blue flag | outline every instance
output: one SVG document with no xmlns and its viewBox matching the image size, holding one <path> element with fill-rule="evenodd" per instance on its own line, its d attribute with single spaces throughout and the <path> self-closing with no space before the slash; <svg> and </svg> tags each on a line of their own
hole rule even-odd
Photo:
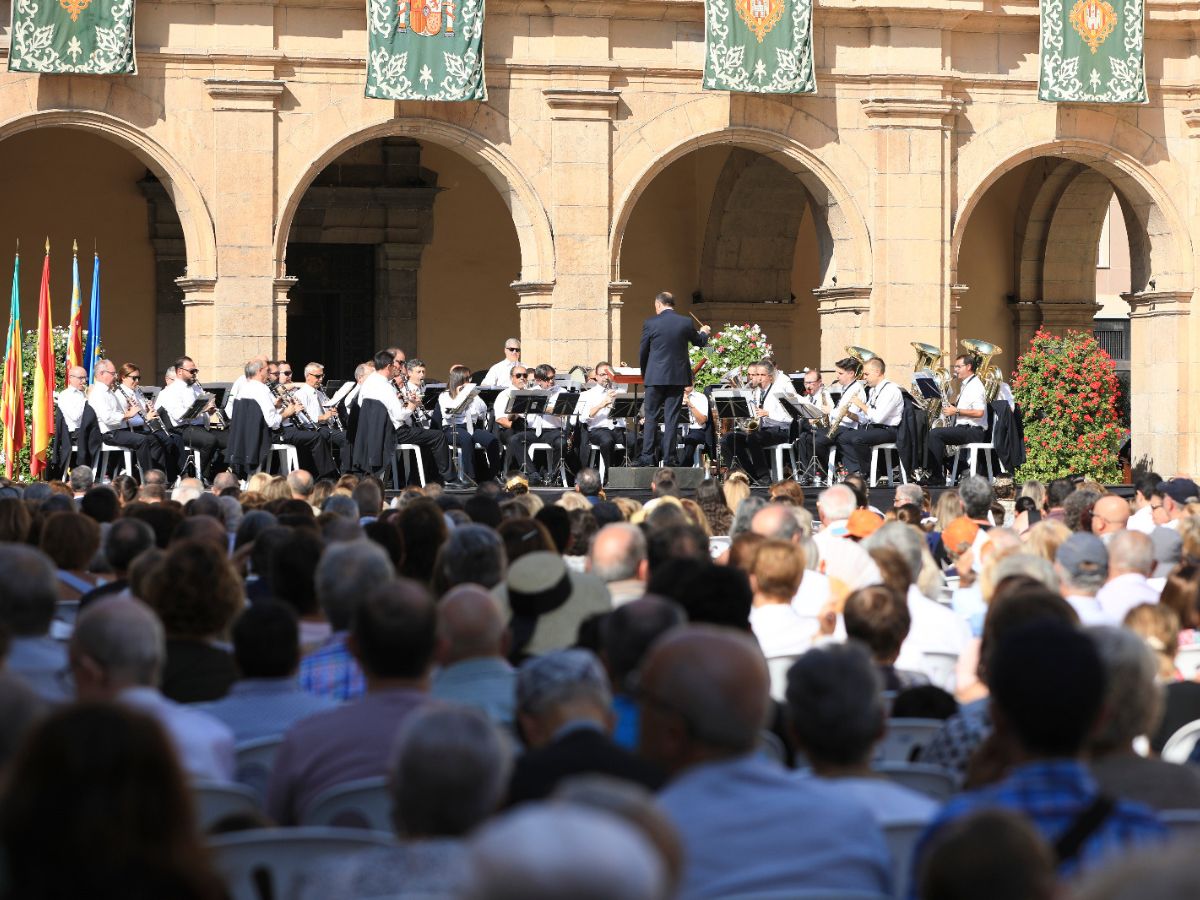
<svg viewBox="0 0 1200 900">
<path fill-rule="evenodd" d="M 97 252 L 94 258 L 94 266 L 87 336 L 83 364 L 90 382 L 93 376 L 95 364 L 100 357 L 100 260 Z"/>
</svg>

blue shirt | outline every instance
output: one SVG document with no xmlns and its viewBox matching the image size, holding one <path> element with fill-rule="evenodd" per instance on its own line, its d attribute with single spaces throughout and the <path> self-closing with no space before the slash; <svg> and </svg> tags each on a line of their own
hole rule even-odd
<svg viewBox="0 0 1200 900">
<path fill-rule="evenodd" d="M 1099 788 L 1085 766 L 1076 759 L 1035 761 L 1014 769 L 1007 779 L 997 785 L 961 794 L 949 800 L 919 839 L 915 850 L 912 871 L 919 872 L 924 852 L 937 831 L 946 824 L 983 809 L 1002 808 L 1024 813 L 1052 846 L 1099 795 Z M 1070 877 L 1108 862 L 1137 846 L 1166 841 L 1168 830 L 1148 807 L 1117 800 L 1115 808 L 1085 842 L 1077 854 L 1058 866 L 1059 877 Z M 916 897 L 915 884 L 909 897 Z"/>
<path fill-rule="evenodd" d="M 233 731 L 236 743 L 241 743 L 260 738 L 283 735 L 296 721 L 318 712 L 336 707 L 337 703 L 332 699 L 316 696 L 301 689 L 295 678 L 275 679 L 246 679 L 235 683 L 224 698 L 197 707 L 224 722 Z"/>
<path fill-rule="evenodd" d="M 630 751 L 636 751 L 638 746 L 640 729 L 639 708 L 637 702 L 629 696 L 622 694 L 615 694 L 613 698 L 613 711 L 616 717 L 616 721 L 612 736 L 613 741 L 619 746 Z"/>
<path fill-rule="evenodd" d="M 507 661 L 498 657 L 482 657 L 458 662 L 438 670 L 432 678 L 430 694 L 433 698 L 474 708 L 483 712 L 496 723 L 510 725 L 515 721 L 515 693 L 516 671 Z"/>
<path fill-rule="evenodd" d="M 891 894 L 892 862 L 882 832 L 867 807 L 817 779 L 801 781 L 775 763 L 751 754 L 692 767 L 679 775 L 658 795 L 658 805 L 677 828 L 684 850 L 684 868 L 679 900 L 732 897 L 755 892 L 827 889 Z"/>
<path fill-rule="evenodd" d="M 344 701 L 362 696 L 366 691 L 365 678 L 357 662 L 350 653 L 346 645 L 347 632 L 336 632 L 319 648 L 301 660 L 299 676 L 299 682 L 302 689 L 314 695 Z"/>
</svg>

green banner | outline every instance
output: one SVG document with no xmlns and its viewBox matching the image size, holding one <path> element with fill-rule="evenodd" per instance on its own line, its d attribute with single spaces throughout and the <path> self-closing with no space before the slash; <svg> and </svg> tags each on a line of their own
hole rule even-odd
<svg viewBox="0 0 1200 900">
<path fill-rule="evenodd" d="M 134 0 L 12 0 L 10 71 L 42 73 L 99 74 L 136 74 L 134 47 Z"/>
<path fill-rule="evenodd" d="M 1052 102 L 1107 103 L 1147 103 L 1144 57 L 1144 2 L 1138 0 L 1041 0 L 1040 70 L 1039 99 Z"/>
<path fill-rule="evenodd" d="M 368 0 L 369 48 L 367 66 L 366 96 L 370 98 L 401 100 L 469 101 L 487 99 L 483 67 L 483 44 L 484 0 Z"/>
<path fill-rule="evenodd" d="M 706 7 L 706 55 L 703 85 L 704 89 L 760 93 L 816 93 L 812 47 L 812 0 L 708 0 Z"/>
</svg>

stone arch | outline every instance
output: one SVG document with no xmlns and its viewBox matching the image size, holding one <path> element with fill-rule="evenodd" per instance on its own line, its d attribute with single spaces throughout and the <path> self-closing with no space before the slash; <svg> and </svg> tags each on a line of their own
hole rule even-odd
<svg viewBox="0 0 1200 900">
<path fill-rule="evenodd" d="M 787 133 L 749 125 L 719 126 L 696 132 L 687 114 L 691 104 L 668 111 L 622 143 L 614 156 L 615 182 L 623 186 L 614 206 L 616 213 L 610 235 L 610 265 L 612 281 L 620 281 L 620 259 L 624 235 L 638 201 L 654 178 L 679 159 L 703 147 L 724 144 L 755 151 L 784 166 L 803 183 L 810 196 L 820 249 L 822 286 L 830 284 L 835 276 L 845 285 L 869 285 L 871 281 L 870 237 L 865 221 L 843 179 L 821 158 L 791 132 L 804 131 L 815 137 L 814 120 L 807 116 Z M 802 118 L 797 112 L 788 122 Z"/>
<path fill-rule="evenodd" d="M 43 128 L 63 128 L 88 131 L 102 136 L 132 153 L 154 173 L 169 193 L 184 233 L 187 256 L 187 278 L 207 280 L 215 279 L 218 269 L 216 238 L 211 214 L 198 186 L 190 174 L 169 151 L 142 130 L 111 114 L 84 110 L 59 110 L 55 109 L 22 115 L 0 124 L 0 141 L 25 132 Z"/>
<path fill-rule="evenodd" d="M 364 142 L 387 137 L 405 137 L 437 144 L 461 155 L 477 167 L 496 188 L 511 212 L 521 252 L 521 282 L 550 282 L 554 280 L 555 265 L 553 237 L 547 212 L 534 187 L 520 168 L 496 145 L 474 132 L 459 126 L 431 119 L 406 117 L 388 120 L 353 130 L 326 147 L 308 166 L 282 195 L 287 198 L 276 223 L 275 244 L 276 277 L 284 278 L 286 250 L 292 221 L 306 191 L 322 170 L 347 151 Z"/>
</svg>

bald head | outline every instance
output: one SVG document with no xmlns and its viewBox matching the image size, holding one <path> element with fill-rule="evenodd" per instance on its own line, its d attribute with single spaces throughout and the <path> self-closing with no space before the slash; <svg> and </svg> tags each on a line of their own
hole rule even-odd
<svg viewBox="0 0 1200 900">
<path fill-rule="evenodd" d="M 627 523 L 612 523 L 601 529 L 594 537 L 589 553 L 590 572 L 608 583 L 636 578 L 645 582 L 647 574 L 647 543 L 642 529 Z"/>
<path fill-rule="evenodd" d="M 1093 507 L 1093 517 L 1091 525 L 1093 532 L 1098 535 L 1114 534 L 1125 530 L 1130 514 L 1129 504 L 1126 500 L 1114 494 L 1109 494 L 1099 497 Z"/>
<path fill-rule="evenodd" d="M 443 666 L 475 658 L 502 657 L 506 655 L 507 630 L 495 599 L 489 592 L 475 584 L 464 584 L 447 591 L 437 606 L 437 632 L 441 644 L 439 659 Z"/>
<path fill-rule="evenodd" d="M 760 649 L 752 637 L 727 629 L 704 626 L 692 626 L 673 630 L 653 646 L 641 671 L 645 696 L 641 704 L 640 753 L 673 773 L 707 760 L 726 758 L 752 752 L 768 717 L 769 674 Z"/>
<path fill-rule="evenodd" d="M 1114 535 L 1108 545 L 1109 567 L 1109 580 L 1125 574 L 1138 574 L 1149 578 L 1156 566 L 1153 543 L 1148 535 L 1137 531 L 1123 530 Z"/>
<path fill-rule="evenodd" d="M 769 539 L 788 541 L 798 544 L 804 536 L 790 506 L 778 503 L 771 503 L 759 510 L 754 516 L 751 523 L 751 531 Z"/>
<path fill-rule="evenodd" d="M 87 372 L 83 367 L 77 366 L 69 367 L 68 374 L 68 387 L 75 387 L 81 389 L 86 386 Z"/>
<path fill-rule="evenodd" d="M 108 598 L 93 604 L 80 615 L 71 638 L 69 654 L 75 676 L 78 697 L 82 700 L 109 700 L 123 689 L 135 686 L 156 686 L 165 654 L 165 641 L 163 629 L 158 619 L 144 603 L 130 599 Z"/>
</svg>

